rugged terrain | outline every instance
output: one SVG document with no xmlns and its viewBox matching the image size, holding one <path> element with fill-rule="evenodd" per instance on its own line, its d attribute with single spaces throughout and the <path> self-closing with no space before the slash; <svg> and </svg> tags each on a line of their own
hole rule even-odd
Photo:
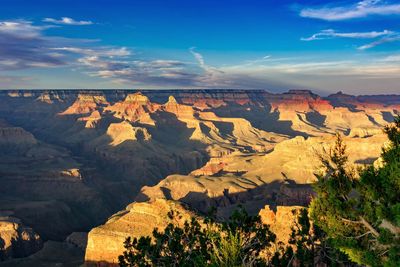
<svg viewBox="0 0 400 267">
<path fill-rule="evenodd" d="M 351 162 L 360 166 L 376 162 L 386 138 L 380 129 L 400 113 L 400 96 L 391 95 L 373 96 L 354 96 L 338 93 L 324 98 L 305 90 L 294 90 L 281 94 L 273 94 L 266 91 L 244 90 L 101 90 L 21 90 L 17 91 L 0 91 L 0 218 L 25 230 L 32 246 L 11 257 L 27 256 L 44 246 L 39 252 L 21 260 L 7 261 L 13 265 L 25 266 L 42 264 L 47 255 L 58 255 L 55 251 L 62 250 L 59 261 L 73 265 L 82 260 L 84 252 L 87 263 L 115 263 L 123 248 L 121 243 L 127 235 L 149 234 L 154 226 L 163 227 L 168 221 L 166 214 L 171 207 L 188 216 L 195 213 L 203 213 L 216 206 L 218 216 L 225 217 L 240 203 L 254 214 L 260 214 L 265 222 L 271 223 L 280 240 L 287 240 L 288 226 L 293 220 L 291 210 L 308 204 L 312 193 L 310 184 L 319 165 L 317 155 L 333 143 L 335 132 L 343 133 Z M 2 227 L 0 231 L 0 239 L 6 236 Z M 86 246 L 85 233 L 89 233 Z"/>
</svg>

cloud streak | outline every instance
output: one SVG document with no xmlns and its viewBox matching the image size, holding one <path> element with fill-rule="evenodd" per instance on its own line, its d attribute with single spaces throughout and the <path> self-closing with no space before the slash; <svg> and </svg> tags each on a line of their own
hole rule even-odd
<svg viewBox="0 0 400 267">
<path fill-rule="evenodd" d="M 176 86 L 180 87 L 185 86 L 196 86 L 198 80 L 200 76 L 201 70 L 197 67 L 195 65 L 175 60 L 163 60 L 159 59 L 155 60 L 136 60 L 122 56 L 114 56 L 110 57 L 108 53 L 99 52 L 94 55 L 93 53 L 87 54 L 81 54 L 81 57 L 76 62 L 82 67 L 84 72 L 93 77 L 97 77 L 110 80 L 117 83 L 125 84 L 129 84 L 157 86 Z"/>
<path fill-rule="evenodd" d="M 359 50 L 365 50 L 370 49 L 383 44 L 400 41 L 400 35 L 398 34 L 390 37 L 386 37 L 379 40 L 377 40 L 368 44 L 358 47 Z"/>
<path fill-rule="evenodd" d="M 63 17 L 59 19 L 49 18 L 44 18 L 43 21 L 44 22 L 56 24 L 65 25 L 73 25 L 78 26 L 91 25 L 94 23 L 91 21 L 83 21 L 85 20 L 78 21 L 68 17 Z"/>
<path fill-rule="evenodd" d="M 327 6 L 316 8 L 305 8 L 300 11 L 300 16 L 302 17 L 318 19 L 330 21 L 336 21 L 352 19 L 359 18 L 364 18 L 369 16 L 378 15 L 382 16 L 387 15 L 400 15 L 400 4 L 392 4 L 384 2 L 380 0 L 364 0 L 355 4 L 347 6 Z"/>
<path fill-rule="evenodd" d="M 386 30 L 381 31 L 359 32 L 349 32 L 345 33 L 336 31 L 332 29 L 327 29 L 314 34 L 309 37 L 305 38 L 301 38 L 302 41 L 310 41 L 330 39 L 338 38 L 357 39 L 374 39 L 381 38 L 364 45 L 358 47 L 357 50 L 365 50 L 373 48 L 380 45 L 393 42 L 400 41 L 400 35 L 398 32 Z"/>
<path fill-rule="evenodd" d="M 132 55 L 132 51 L 125 47 L 115 48 L 104 47 L 100 47 L 95 49 L 88 48 L 74 47 L 55 47 L 57 48 L 52 48 L 53 50 L 58 51 L 68 52 L 77 54 L 81 54 L 89 56 L 104 56 L 112 58 L 115 57 L 124 57 Z"/>
<path fill-rule="evenodd" d="M 342 38 L 363 39 L 371 39 L 384 36 L 389 36 L 395 34 L 395 32 L 387 30 L 380 31 L 360 32 L 349 32 L 345 33 L 341 32 L 338 32 L 332 29 L 326 29 L 312 35 L 312 36 L 305 38 L 301 38 L 302 41 L 310 41 L 327 39 L 338 38 Z"/>
<path fill-rule="evenodd" d="M 296 57 L 278 57 L 274 54 L 270 55 L 264 55 L 252 60 L 244 60 L 242 64 L 223 66 L 214 66 L 207 63 L 207 57 L 193 48 L 189 48 L 186 53 L 188 58 L 176 60 L 159 58 L 150 58 L 128 47 L 118 46 L 105 46 L 93 40 L 82 40 L 57 36 L 47 36 L 46 31 L 51 25 L 37 25 L 33 22 L 21 20 L 0 21 L 0 70 L 2 86 L 10 85 L 15 87 L 16 82 L 22 85 L 37 82 L 23 76 L 11 76 L 5 71 L 22 70 L 30 68 L 48 68 L 65 67 L 86 75 L 109 86 L 121 87 L 132 86 L 154 88 L 248 88 L 278 90 L 285 90 L 289 88 L 306 88 L 310 86 L 314 89 L 322 85 L 328 89 L 335 88 L 345 85 L 344 81 L 354 85 L 353 79 L 358 79 L 360 87 L 365 86 L 379 85 L 378 80 L 381 84 L 383 79 L 391 79 L 394 84 L 400 82 L 400 69 L 396 55 L 378 60 L 368 62 L 353 60 L 318 60 L 297 55 Z M 331 30 L 325 30 L 308 37 L 314 40 L 330 38 L 356 38 L 371 39 L 371 43 L 360 49 L 368 49 L 386 42 L 393 42 L 400 39 L 397 33 L 388 30 L 367 32 L 350 32 L 344 33 Z M 64 82 L 60 78 L 60 85 Z"/>
</svg>

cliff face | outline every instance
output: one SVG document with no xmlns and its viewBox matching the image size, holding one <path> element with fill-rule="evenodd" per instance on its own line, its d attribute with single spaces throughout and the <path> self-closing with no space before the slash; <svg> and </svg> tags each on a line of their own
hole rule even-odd
<svg viewBox="0 0 400 267">
<path fill-rule="evenodd" d="M 170 223 L 172 223 L 183 226 L 184 222 L 189 220 L 194 214 L 178 203 L 170 201 L 160 200 L 155 200 L 154 202 L 146 203 L 134 203 L 130 205 L 124 210 L 112 216 L 105 224 L 93 229 L 89 232 L 88 241 L 85 258 L 88 266 L 97 266 L 101 265 L 108 266 L 113 265 L 117 266 L 118 262 L 118 257 L 124 250 L 123 244 L 127 236 L 135 237 L 146 236 L 151 236 L 154 228 L 163 229 Z M 170 220 L 167 214 L 172 211 L 179 216 Z"/>
<path fill-rule="evenodd" d="M 14 217 L 2 216 L 0 219 L 0 239 L 3 257 L 4 259 L 25 257 L 38 251 L 43 247 L 42 241 L 39 235 L 30 228 L 23 225 L 20 220 Z"/>
<path fill-rule="evenodd" d="M 19 127 L 9 127 L 5 126 L 7 127 L 0 127 L 0 146 L 28 146 L 37 144 L 37 141 L 32 134 L 24 130 L 23 128 Z"/>
<path fill-rule="evenodd" d="M 59 114 L 64 115 L 84 114 L 88 114 L 94 111 L 98 108 L 103 105 L 107 105 L 108 103 L 105 98 L 104 95 L 96 95 L 86 94 L 80 93 L 82 94 L 78 94 L 77 98 L 73 104 L 64 111 Z"/>
<path fill-rule="evenodd" d="M 73 232 L 90 232 L 86 258 L 92 262 L 100 261 L 113 262 L 122 248 L 122 241 L 126 236 L 147 233 L 155 226 L 162 226 L 165 221 L 165 212 L 172 203 L 184 203 L 200 212 L 206 212 L 215 205 L 219 215 L 226 218 L 240 203 L 254 215 L 262 211 L 267 222 L 275 222 L 277 231 L 286 236 L 283 220 L 291 220 L 289 209 L 293 206 L 306 206 L 312 195 L 311 187 L 318 164 L 317 152 L 333 144 L 335 131 L 343 133 L 352 164 L 359 165 L 374 163 L 386 138 L 380 129 L 400 111 L 400 96 L 352 96 L 339 93 L 325 98 L 306 90 L 294 90 L 281 94 L 274 94 L 259 90 L 163 90 L 157 91 L 113 90 L 95 91 L 55 90 L 35 91 L 0 91 L 0 203 L 0 211 L 6 210 L 29 226 L 45 240 L 62 240 Z M 134 204 L 102 226 L 109 216 L 130 203 Z M 107 242 L 114 245 L 107 248 Z M 137 211 L 137 207 L 147 212 Z"/>
</svg>

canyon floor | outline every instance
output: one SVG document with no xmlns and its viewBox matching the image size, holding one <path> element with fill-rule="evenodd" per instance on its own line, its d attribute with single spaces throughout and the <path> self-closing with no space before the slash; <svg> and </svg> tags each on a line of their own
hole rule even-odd
<svg viewBox="0 0 400 267">
<path fill-rule="evenodd" d="M 323 98 L 307 90 L 292 90 L 286 93 L 274 94 L 260 90 L 18 90 L 0 92 L 0 241 L 7 259 L 0 266 L 46 266 L 113 265 L 123 250 L 123 241 L 128 236 L 149 235 L 154 227 L 161 228 L 170 222 L 167 214 L 171 209 L 179 211 L 182 216 L 180 223 L 191 216 L 200 216 L 216 206 L 218 217 L 225 218 L 240 204 L 252 214 L 260 214 L 264 222 L 270 224 L 281 242 L 287 240 L 294 217 L 291 211 L 307 205 L 313 194 L 311 185 L 319 168 L 318 154 L 329 148 L 335 140 L 335 132 L 341 133 L 347 146 L 350 160 L 356 167 L 376 163 L 386 139 L 381 129 L 400 113 L 400 95 L 353 96 L 339 93 Z"/>
</svg>

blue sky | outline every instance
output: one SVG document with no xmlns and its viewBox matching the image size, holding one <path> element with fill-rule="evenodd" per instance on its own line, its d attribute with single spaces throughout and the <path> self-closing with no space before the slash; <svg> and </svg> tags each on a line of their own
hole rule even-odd
<svg viewBox="0 0 400 267">
<path fill-rule="evenodd" d="M 296 88 L 309 89 L 325 94 L 341 90 L 354 94 L 400 93 L 400 2 L 387 0 L 336 1 L 242 0 L 218 1 L 204 0 L 200 1 L 156 0 L 137 1 L 109 0 L 86 1 L 42 0 L 29 1 L 15 0 L 2 0 L 0 12 L 0 88 L 232 88 L 260 88 L 275 92 Z"/>
</svg>

